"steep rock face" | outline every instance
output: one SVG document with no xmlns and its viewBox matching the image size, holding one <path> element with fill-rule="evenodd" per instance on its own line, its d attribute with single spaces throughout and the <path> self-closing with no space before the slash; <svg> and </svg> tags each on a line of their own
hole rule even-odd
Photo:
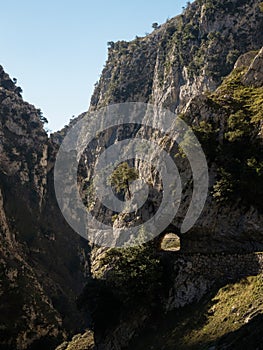
<svg viewBox="0 0 263 350">
<path fill-rule="evenodd" d="M 40 111 L 35 109 L 34 107 L 26 103 L 22 103 L 21 97 L 14 91 L 6 90 L 3 86 L 8 86 L 7 81 L 11 84 L 10 80 L 4 79 L 0 92 L 1 114 L 1 180 L 17 182 L 22 184 L 21 202 L 31 202 L 30 198 L 26 198 L 26 192 L 32 188 L 31 199 L 35 201 L 40 210 L 46 185 L 47 146 L 47 136 L 43 128 L 40 118 Z"/>
<path fill-rule="evenodd" d="M 208 199 L 202 214 L 193 228 L 181 237 L 181 250 L 183 254 L 203 254 L 203 260 L 207 254 L 218 253 L 243 253 L 252 252 L 251 261 L 254 261 L 253 252 L 262 250 L 263 244 L 261 195 L 261 183 L 262 139 L 262 74 L 263 15 L 260 9 L 260 1 L 250 1 L 196 1 L 187 8 L 183 15 L 172 19 L 148 36 L 136 39 L 130 43 L 120 42 L 110 44 L 109 57 L 91 101 L 90 110 L 95 110 L 108 104 L 130 101 L 149 102 L 158 107 L 165 107 L 176 113 L 181 113 L 185 121 L 193 127 L 204 149 L 208 161 L 210 178 Z M 187 279 L 187 274 L 192 271 L 189 263 L 184 260 L 180 270 L 175 263 L 175 284 L 171 290 L 169 300 L 165 300 L 168 309 L 180 307 L 197 299 L 209 290 L 217 278 L 216 272 L 210 279 L 200 278 L 198 269 Z M 111 144 L 124 138 L 134 137 L 143 130 L 135 127 L 130 128 L 128 134 L 106 132 L 102 141 L 95 146 L 89 159 L 90 170 L 96 163 L 97 156 L 104 150 L 102 145 Z M 120 326 L 99 339 L 95 337 L 101 349 L 117 349 L 127 346 L 129 335 L 126 333 L 121 336 Z M 183 196 L 182 203 L 177 216 L 173 222 L 175 233 L 180 234 L 180 226 L 191 199 L 191 184 L 187 184 Z M 93 263 L 96 276 L 100 268 L 100 259 L 106 250 L 93 250 Z M 154 140 L 167 147 L 173 156 L 178 153 L 178 149 L 173 150 L 172 145 L 160 139 L 158 134 L 152 134 L 149 140 Z M 191 170 L 185 159 L 180 159 L 181 178 L 189 178 Z M 137 164 L 140 174 L 150 174 L 141 163 Z M 129 334 L 133 337 L 139 325 L 130 325 Z M 251 183 L 256 184 L 254 193 L 247 186 Z M 259 272 L 256 258 L 255 259 L 254 274 Z M 86 176 L 90 180 L 93 171 L 87 170 Z M 212 275 L 214 265 L 207 261 Z M 118 219 L 113 223 L 122 224 L 125 220 Z M 249 150 L 241 155 L 243 147 Z M 257 151 L 259 155 L 258 159 L 253 159 Z M 231 194 L 223 192 L 229 187 Z M 153 184 L 158 185 L 152 175 Z M 255 104 L 251 103 L 252 99 L 257 100 Z M 137 317 L 148 317 L 143 314 Z M 105 213 L 101 211 L 101 219 Z M 235 166 L 238 171 L 233 173 Z"/>
<path fill-rule="evenodd" d="M 263 15 L 260 9 L 260 1 L 196 1 L 187 7 L 183 15 L 170 20 L 145 38 L 137 38 L 130 43 L 124 42 L 110 43 L 109 57 L 91 101 L 91 111 L 112 103 L 132 101 L 149 102 L 155 106 L 167 108 L 176 113 L 184 113 L 188 124 L 198 127 L 199 123 L 214 119 L 218 121 L 220 132 L 216 142 L 221 143 L 224 132 L 224 124 L 229 112 L 225 110 L 218 116 L 219 103 L 216 107 L 211 105 L 210 99 L 206 98 L 206 93 L 215 91 L 225 77 L 231 72 L 238 57 L 246 53 L 246 68 L 251 64 L 258 68 L 250 67 L 246 74 L 253 74 L 257 70 L 258 82 L 260 78 L 260 58 L 262 54 L 257 52 L 263 45 L 262 31 L 263 25 Z M 210 195 L 202 216 L 194 229 L 182 238 L 182 248 L 186 251 L 204 251 L 208 249 L 216 251 L 233 250 L 253 251 L 261 248 L 261 232 L 257 223 L 262 219 L 256 207 L 248 208 L 237 200 L 235 204 L 220 205 Z M 87 183 L 91 186 L 94 166 L 104 147 L 124 138 L 133 138 L 146 131 L 135 125 L 128 129 L 120 128 L 116 131 L 108 130 L 99 141 L 94 143 L 84 158 L 87 165 L 83 175 L 83 189 Z M 177 218 L 173 222 L 175 228 L 179 229 L 191 198 L 191 184 L 187 186 Z M 137 163 L 141 176 L 150 178 L 154 186 L 158 187 L 155 174 L 150 174 L 143 164 Z M 218 177 L 218 166 L 209 161 L 211 191 Z M 191 169 L 185 160 L 180 162 L 181 178 L 186 181 L 191 175 Z M 159 134 L 148 135 L 146 130 L 148 140 L 154 140 L 172 150 L 172 145 L 161 139 Z M 113 214 L 97 207 L 101 219 L 110 222 Z M 236 214 L 229 218 L 229 210 Z M 94 254 L 98 259 L 100 254 Z M 254 65 L 251 59 L 255 59 Z M 251 231 L 255 234 L 250 236 Z"/>
<path fill-rule="evenodd" d="M 218 121 L 219 134 L 215 142 L 222 143 L 226 121 L 232 112 L 224 107 L 221 114 L 219 102 L 215 107 L 206 94 L 216 91 L 223 79 L 231 72 L 238 57 L 245 53 L 247 72 L 244 78 L 250 87 L 254 78 L 257 82 L 255 87 L 260 86 L 262 52 L 258 53 L 263 44 L 262 30 L 263 26 L 263 14 L 260 7 L 260 1 L 221 1 L 196 1 L 187 7 L 183 14 L 170 20 L 145 38 L 137 38 L 130 43 L 124 42 L 110 43 L 109 57 L 91 101 L 90 110 L 95 110 L 108 104 L 131 101 L 149 102 L 158 107 L 164 107 L 174 112 L 184 114 L 188 124 L 198 128 L 199 124 L 213 119 Z M 210 195 L 201 218 L 192 231 L 182 238 L 182 247 L 185 251 L 232 250 L 254 251 L 262 248 L 262 233 L 259 228 L 261 219 L 258 209 L 253 207 L 247 208 L 251 203 L 242 204 L 237 196 L 235 203 L 223 205 L 213 199 Z M 99 155 L 103 150 L 104 145 L 112 144 L 117 140 L 129 137 L 133 138 L 144 132 L 136 125 L 125 132 L 120 128 L 117 133 L 107 131 L 89 155 L 86 177 L 89 181 L 92 177 L 92 171 Z M 179 212 L 173 224 L 179 229 L 191 198 L 191 184 L 185 190 Z M 210 189 L 212 190 L 218 179 L 218 165 L 209 160 L 210 172 Z M 182 160 L 179 165 L 182 178 L 188 180 L 192 172 L 186 161 Z M 168 142 L 161 140 L 159 134 L 148 132 L 148 138 L 172 149 Z M 144 177 L 150 176 L 154 185 L 158 186 L 154 175 L 151 176 L 143 164 L 137 163 L 140 173 Z M 110 220 L 110 213 L 101 212 L 101 218 Z M 229 217 L 229 210 L 236 214 Z"/>
<path fill-rule="evenodd" d="M 186 233 L 182 238 L 182 250 L 197 252 L 215 251 L 261 251 L 263 242 L 262 221 L 262 209 L 260 203 L 256 201 L 261 197 L 260 185 L 261 181 L 260 173 L 254 177 L 252 168 L 249 162 L 254 156 L 259 160 L 262 156 L 262 89 L 263 79 L 260 73 L 263 62 L 262 49 L 257 52 L 251 52 L 240 57 L 233 72 L 217 90 L 212 94 L 201 95 L 193 99 L 186 109 L 185 117 L 202 139 L 209 131 L 203 131 L 201 125 L 211 126 L 214 131 L 203 144 L 205 153 L 210 164 L 210 194 L 207 203 L 195 229 Z M 222 182 L 227 179 L 221 174 L 226 171 L 229 177 L 228 188 L 229 194 L 222 195 L 228 201 L 221 198 Z M 239 176 L 234 174 L 232 167 L 240 170 Z M 243 117 L 246 116 L 247 124 Z"/>
<path fill-rule="evenodd" d="M 249 52 L 240 57 L 231 73 L 215 91 L 199 95 L 191 100 L 182 116 L 187 123 L 191 125 L 202 145 L 208 161 L 210 172 L 210 185 L 208 198 L 202 214 L 192 229 L 181 236 L 181 253 L 163 253 L 163 260 L 166 267 L 163 284 L 163 288 L 169 291 L 162 299 L 163 306 L 166 311 L 176 309 L 200 300 L 203 296 L 214 288 L 245 276 L 256 275 L 262 273 L 262 253 L 254 253 L 263 250 L 262 213 L 261 199 L 262 195 L 262 133 L 263 81 L 260 77 L 260 71 L 263 63 L 262 56 L 262 48 L 256 52 Z M 140 310 L 134 320 L 126 315 L 117 327 L 102 336 L 95 332 L 95 337 L 99 349 L 121 349 L 128 345 L 130 340 L 136 335 L 140 327 L 140 320 L 150 317 L 146 310 Z M 103 274 L 104 266 L 100 266 L 100 260 L 106 249 L 95 250 L 93 257 L 94 276 L 99 276 L 99 270 Z M 183 215 L 190 202 L 190 189 L 187 187 L 179 215 Z M 184 176 L 191 170 L 182 158 L 181 168 Z M 180 228 L 180 217 L 173 220 L 174 227 Z"/>
<path fill-rule="evenodd" d="M 95 109 L 110 103 L 132 101 L 150 102 L 167 108 L 173 111 L 182 109 L 189 100 L 203 91 L 215 89 L 220 83 L 222 78 L 231 71 L 236 60 L 241 54 L 251 50 L 257 50 L 263 45 L 261 32 L 263 27 L 263 15 L 259 7 L 260 1 L 203 1 L 199 0 L 188 6 L 183 15 L 173 18 L 145 38 L 137 38 L 131 42 L 123 42 L 111 43 L 108 60 L 102 74 L 91 101 L 91 109 Z"/>
<path fill-rule="evenodd" d="M 1 274 L 0 300 L 1 304 L 1 346 L 7 349 L 52 348 L 64 338 L 69 330 L 82 329 L 84 317 L 77 311 L 74 300 L 82 288 L 88 269 L 87 262 L 88 246 L 67 225 L 61 216 L 55 200 L 52 179 L 52 164 L 48 159 L 49 154 L 53 152 L 54 146 L 49 140 L 43 126 L 43 117 L 40 111 L 33 106 L 23 101 L 20 90 L 0 66 L 0 236 L 1 246 L 0 250 Z"/>
</svg>

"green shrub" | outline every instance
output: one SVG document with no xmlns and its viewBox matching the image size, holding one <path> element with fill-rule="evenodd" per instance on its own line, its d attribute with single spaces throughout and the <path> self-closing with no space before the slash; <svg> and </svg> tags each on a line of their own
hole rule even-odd
<svg viewBox="0 0 263 350">
<path fill-rule="evenodd" d="M 102 330 L 110 327 L 120 321 L 122 315 L 135 309 L 139 304 L 151 310 L 160 303 L 159 300 L 162 275 L 162 268 L 160 260 L 156 255 L 153 244 L 141 245 L 135 247 L 128 247 L 124 249 L 112 249 L 107 252 L 104 258 L 101 259 L 100 263 L 105 275 L 95 279 L 90 278 L 82 294 L 78 299 L 78 307 L 87 309 L 91 316 L 96 327 Z"/>
<path fill-rule="evenodd" d="M 113 249 L 107 252 L 101 263 L 105 266 L 106 265 L 110 266 L 110 270 L 107 275 L 107 282 L 115 292 L 120 300 L 127 302 L 136 302 L 138 298 L 147 300 L 147 302 L 152 302 L 151 297 L 153 297 L 155 292 L 159 287 L 161 272 L 162 271 L 160 261 L 157 257 L 154 248 L 152 244 L 148 244 L 144 245 L 140 245 L 136 247 L 128 247 L 124 249 Z M 146 289 L 149 293 L 145 294 Z"/>
<path fill-rule="evenodd" d="M 108 183 L 112 185 L 118 194 L 119 193 L 123 192 L 123 194 L 127 193 L 129 198 L 131 197 L 130 188 L 130 183 L 138 178 L 138 171 L 134 168 L 129 166 L 127 162 L 124 162 L 119 165 L 113 172 L 109 179 L 108 178 Z"/>
<path fill-rule="evenodd" d="M 255 205 L 258 209 L 263 210 L 263 206 L 261 200 L 263 193 L 263 155 L 262 142 L 259 136 L 261 122 L 263 118 L 263 88 L 243 85 L 242 80 L 247 69 L 243 67 L 235 70 L 231 75 L 226 78 L 221 86 L 215 93 L 211 95 L 212 100 L 220 106 L 219 110 L 222 117 L 225 118 L 223 138 L 222 143 L 215 150 L 215 159 L 218 169 L 218 173 L 217 180 L 213 189 L 213 195 L 217 201 L 242 199 L 246 205 Z M 201 143 L 205 145 L 207 131 L 202 129 L 197 130 L 202 136 L 200 139 Z"/>
</svg>

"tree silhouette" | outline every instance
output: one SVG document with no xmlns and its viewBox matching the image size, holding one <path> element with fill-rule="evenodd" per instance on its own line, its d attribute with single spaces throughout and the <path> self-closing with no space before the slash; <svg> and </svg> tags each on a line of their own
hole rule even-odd
<svg viewBox="0 0 263 350">
<path fill-rule="evenodd" d="M 155 21 L 152 25 L 152 28 L 155 30 L 159 28 L 160 28 L 159 24 L 156 22 Z"/>
</svg>

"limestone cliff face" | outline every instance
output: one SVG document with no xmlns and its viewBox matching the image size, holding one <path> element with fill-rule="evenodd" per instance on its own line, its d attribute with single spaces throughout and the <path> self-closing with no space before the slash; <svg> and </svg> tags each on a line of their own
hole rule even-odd
<svg viewBox="0 0 263 350">
<path fill-rule="evenodd" d="M 262 47 L 255 51 L 250 51 L 239 57 L 234 66 L 232 71 L 215 90 L 205 92 L 193 97 L 183 109 L 182 117 L 190 124 L 198 136 L 206 154 L 210 171 L 210 190 L 206 205 L 202 214 L 192 230 L 181 236 L 181 253 L 164 252 L 160 253 L 165 269 L 162 286 L 167 295 L 162 295 L 157 320 L 164 313 L 198 301 L 213 288 L 217 288 L 244 277 L 262 273 L 263 269 L 262 253 L 254 253 L 262 250 L 263 244 L 261 197 L 262 199 L 262 169 L 260 165 L 262 161 L 262 106 L 263 100 Z M 149 311 L 142 308 L 136 310 L 138 314 L 129 313 L 124 315 L 117 326 L 103 332 L 95 331 L 96 348 L 103 350 L 123 349 L 129 346 L 131 340 L 140 334 L 138 342 L 144 339 L 143 328 L 150 318 Z M 107 279 L 99 260 L 105 254 L 105 249 L 93 250 L 93 274 Z M 183 204 L 179 212 L 182 216 L 189 204 L 190 189 L 186 188 Z M 191 170 L 183 160 L 180 169 L 183 177 Z M 175 232 L 180 226 L 180 218 L 173 221 Z M 251 321 L 261 310 L 255 311 L 252 306 Z M 83 337 L 79 339 L 78 344 L 82 350 Z M 93 154 L 102 150 L 96 147 Z M 139 166 L 140 171 L 144 171 L 143 167 Z"/>
<path fill-rule="evenodd" d="M 187 103 L 195 96 L 206 90 L 214 90 L 220 83 L 223 77 L 230 73 L 237 58 L 243 53 L 260 48 L 263 44 L 262 40 L 263 15 L 259 7 L 260 1 L 251 0 L 241 1 L 209 1 L 201 0 L 195 2 L 187 7 L 183 14 L 168 21 L 151 34 L 143 38 L 137 38 L 131 42 L 122 42 L 111 43 L 108 60 L 102 74 L 91 101 L 91 109 L 98 108 L 110 103 L 130 101 L 149 102 L 173 110 L 182 110 Z"/>
<path fill-rule="evenodd" d="M 84 280 L 88 269 L 86 265 L 88 249 L 86 242 L 82 242 L 70 229 L 63 220 L 57 207 L 53 191 L 52 176 L 52 162 L 48 161 L 48 156 L 54 148 L 45 131 L 43 125 L 41 112 L 31 105 L 23 101 L 20 90 L 0 66 L 0 249 L 0 271 L 1 276 L 0 295 L 1 311 L 0 319 L 1 347 L 7 349 L 52 348 L 64 338 L 69 330 L 76 328 L 82 329 L 83 316 L 78 313 L 74 300 L 84 285 Z"/>
<path fill-rule="evenodd" d="M 164 107 L 176 113 L 182 113 L 190 125 L 196 128 L 203 122 L 217 120 L 220 131 L 216 141 L 221 145 L 226 120 L 232 112 L 228 110 L 221 113 L 219 103 L 215 108 L 206 94 L 215 92 L 225 78 L 232 70 L 238 58 L 249 51 L 247 66 L 251 66 L 243 79 L 249 84 L 257 80 L 255 87 L 261 85 L 261 53 L 257 54 L 263 44 L 262 30 L 263 26 L 263 14 L 260 8 L 260 1 L 221 1 L 196 1 L 189 5 L 182 15 L 172 19 L 144 38 L 137 38 L 131 42 L 110 43 L 108 60 L 92 97 L 90 110 L 97 109 L 108 104 L 131 101 L 149 102 L 158 107 Z M 209 249 L 215 251 L 232 251 L 238 249 L 245 251 L 252 251 L 262 248 L 261 216 L 256 208 L 243 203 L 241 196 L 234 202 L 222 205 L 210 195 L 201 218 L 193 230 L 182 237 L 182 248 L 186 251 L 205 251 Z M 102 142 L 92 150 L 93 156 L 89 156 L 90 170 L 96 162 L 98 154 L 103 150 L 102 144 L 114 143 L 117 138 L 126 137 L 121 130 L 114 137 L 114 133 L 106 133 Z M 190 186 L 185 192 L 180 209 L 174 223 L 175 227 L 179 228 L 191 198 Z M 218 179 L 218 164 L 210 161 L 210 193 Z M 188 178 L 191 170 L 183 160 L 180 167 L 182 178 Z M 135 127 L 129 130 L 130 137 L 135 137 L 141 130 Z M 141 174 L 148 173 L 143 165 L 138 164 Z M 149 137 L 162 143 L 154 133 Z M 92 177 L 92 172 L 88 170 L 87 178 Z M 229 217 L 229 210 L 234 214 Z M 167 148 L 171 147 L 167 142 Z"/>
<path fill-rule="evenodd" d="M 195 131 L 205 151 L 209 167 L 209 194 L 203 213 L 193 228 L 181 237 L 181 250 L 183 259 L 175 260 L 167 258 L 172 272 L 173 285 L 169 291 L 168 299 L 164 297 L 164 306 L 169 310 L 180 307 L 200 298 L 211 288 L 219 277 L 239 278 L 238 272 L 227 268 L 227 264 L 239 265 L 248 262 L 249 267 L 243 274 L 256 274 L 263 269 L 252 253 L 263 249 L 262 208 L 258 200 L 262 197 L 261 187 L 262 135 L 262 78 L 263 14 L 260 8 L 260 1 L 235 1 L 196 1 L 188 6 L 182 15 L 170 20 L 145 38 L 137 38 L 130 43 L 124 42 L 110 43 L 108 60 L 92 97 L 90 110 L 95 110 L 108 104 L 131 101 L 149 102 L 157 107 L 164 107 L 180 114 Z M 121 349 L 127 345 L 140 326 L 138 320 L 128 320 L 126 324 L 124 319 L 117 328 L 100 338 L 95 336 L 99 349 Z M 135 137 L 141 130 L 131 127 L 127 135 L 120 133 L 106 133 L 101 143 L 96 145 L 89 156 L 87 178 L 92 177 L 92 170 L 98 155 L 103 149 L 102 144 L 108 144 L 127 137 Z M 173 230 L 177 233 L 190 202 L 192 194 L 191 184 L 187 184 L 183 194 L 182 203 L 177 216 L 173 222 Z M 92 259 L 95 277 L 100 269 L 100 257 L 106 252 L 102 249 L 93 251 Z M 191 170 L 186 161 L 181 158 L 179 165 L 181 178 L 187 178 Z M 169 142 L 160 139 L 154 133 L 150 139 L 157 141 L 171 150 L 172 157 L 178 154 L 178 149 L 173 150 Z M 141 175 L 146 174 L 148 170 L 141 164 L 137 164 Z M 246 254 L 250 252 L 244 260 L 238 255 L 231 260 L 231 254 L 235 253 Z M 220 268 L 214 275 L 215 261 L 222 261 Z M 143 312 L 137 317 L 144 319 L 148 317 Z M 101 218 L 111 214 L 100 211 Z M 153 186 L 157 184 L 153 175 Z M 123 223 L 120 218 L 116 225 Z M 250 188 L 253 182 L 255 191 Z M 184 254 L 190 254 L 188 260 Z M 231 193 L 226 193 L 229 188 Z"/>
<path fill-rule="evenodd" d="M 10 79 L 8 79 L 1 66 L 0 71 L 0 79 L 1 125 L 1 177 L 2 181 L 10 181 L 21 183 L 23 187 L 20 189 L 25 192 L 20 194 L 21 208 L 23 201 L 30 203 L 29 198 L 26 198 L 26 192 L 32 188 L 31 195 L 40 209 L 42 205 L 43 198 L 46 187 L 47 149 L 47 135 L 42 126 L 40 111 L 35 109 L 33 106 L 23 102 L 20 95 L 17 91 L 18 89 Z"/>
</svg>

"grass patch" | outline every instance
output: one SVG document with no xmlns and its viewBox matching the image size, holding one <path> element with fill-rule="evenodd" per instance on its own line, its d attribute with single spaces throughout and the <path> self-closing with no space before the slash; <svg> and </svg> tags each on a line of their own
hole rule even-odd
<svg viewBox="0 0 263 350">
<path fill-rule="evenodd" d="M 166 315 L 162 318 L 151 322 L 147 329 L 143 331 L 143 335 L 139 337 L 131 344 L 129 349 L 135 349 L 139 350 L 146 349 L 159 350 L 208 349 L 213 346 L 219 349 L 223 340 L 227 335 L 227 344 L 236 339 L 236 335 L 240 330 L 249 326 L 251 321 L 253 322 L 258 315 L 263 315 L 263 281 L 262 276 L 250 276 L 238 282 L 224 286 L 212 295 L 205 298 L 197 304 L 193 304 Z M 233 343 L 233 349 L 235 349 L 235 343 Z"/>
</svg>

